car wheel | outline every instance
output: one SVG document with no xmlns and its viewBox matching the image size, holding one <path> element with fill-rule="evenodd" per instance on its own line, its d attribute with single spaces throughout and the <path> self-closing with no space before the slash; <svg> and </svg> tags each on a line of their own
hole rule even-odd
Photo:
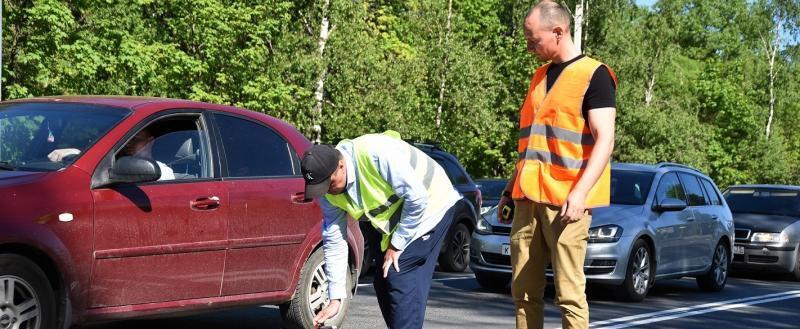
<svg viewBox="0 0 800 329">
<path fill-rule="evenodd" d="M 724 244 L 721 241 L 716 247 L 712 260 L 711 267 L 707 273 L 696 278 L 699 288 L 705 291 L 719 291 L 723 289 L 727 281 L 728 275 L 728 270 L 730 263 L 730 259 L 728 250 Z"/>
<path fill-rule="evenodd" d="M 469 255 L 471 239 L 470 231 L 468 229 L 463 223 L 458 223 L 453 229 L 448 240 L 447 239 L 444 253 L 440 255 L 439 260 L 440 269 L 447 272 L 463 272 L 467 267 L 469 263 Z"/>
<path fill-rule="evenodd" d="M 35 263 L 22 256 L 7 254 L 2 254 L 0 258 L 0 328 L 52 329 L 56 327 L 56 305 L 55 296 L 46 275 Z"/>
<path fill-rule="evenodd" d="M 324 257 L 323 250 L 320 248 L 313 252 L 303 267 L 297 287 L 291 301 L 280 305 L 280 310 L 286 327 L 299 329 L 306 328 L 313 328 L 313 319 L 316 314 L 329 304 L 328 291 L 328 281 L 324 269 Z M 326 321 L 326 324 L 340 327 L 343 322 L 350 302 L 350 298 L 341 299 L 341 306 L 338 314 L 333 318 Z M 350 293 L 348 288 L 352 287 L 352 277 L 348 273 L 347 277 L 348 297 Z"/>
<path fill-rule="evenodd" d="M 493 273 L 481 272 L 475 272 L 475 276 L 477 281 L 481 287 L 491 290 L 500 290 L 506 288 L 509 284 L 511 280 L 510 275 L 506 274 L 505 275 Z"/>
<path fill-rule="evenodd" d="M 637 240 L 634 244 L 629 258 L 625 276 L 621 289 L 618 289 L 618 297 L 624 301 L 639 302 L 644 299 L 653 284 L 655 269 L 652 255 L 649 245 L 643 240 Z"/>
</svg>

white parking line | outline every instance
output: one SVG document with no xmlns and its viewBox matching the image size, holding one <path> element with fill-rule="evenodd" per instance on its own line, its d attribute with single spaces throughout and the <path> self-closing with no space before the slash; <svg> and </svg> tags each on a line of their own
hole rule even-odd
<svg viewBox="0 0 800 329">
<path fill-rule="evenodd" d="M 589 325 L 594 328 L 616 329 L 642 325 L 708 313 L 733 309 L 759 304 L 789 299 L 800 298 L 800 289 L 786 292 L 743 298 L 727 301 L 703 304 L 650 313 L 642 314 L 609 320 L 594 322 Z"/>
<path fill-rule="evenodd" d="M 475 279 L 474 275 L 470 275 L 468 276 L 458 276 L 454 277 L 436 278 L 432 279 L 432 281 L 445 281 L 456 280 L 471 279 Z M 358 284 L 359 287 L 368 286 L 372 286 L 372 283 L 361 283 L 363 284 Z"/>
</svg>

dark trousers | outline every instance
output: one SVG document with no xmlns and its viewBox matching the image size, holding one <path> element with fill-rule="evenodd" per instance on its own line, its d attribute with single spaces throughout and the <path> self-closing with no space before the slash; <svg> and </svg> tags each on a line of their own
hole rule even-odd
<svg viewBox="0 0 800 329">
<path fill-rule="evenodd" d="M 371 226 L 365 230 L 365 238 L 369 240 L 370 254 L 375 256 L 375 262 L 377 266 L 373 283 L 382 314 L 388 328 L 394 329 L 417 328 L 423 327 L 427 301 L 432 280 L 433 273 L 442 244 L 452 222 L 454 209 L 451 207 L 436 227 L 408 245 L 399 258 L 400 273 L 391 266 L 386 278 L 383 277 L 384 254 L 380 249 L 381 234 Z"/>
</svg>

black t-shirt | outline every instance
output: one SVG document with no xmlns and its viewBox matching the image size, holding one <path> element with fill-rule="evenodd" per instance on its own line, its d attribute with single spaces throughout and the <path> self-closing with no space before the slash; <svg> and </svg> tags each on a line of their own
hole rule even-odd
<svg viewBox="0 0 800 329">
<path fill-rule="evenodd" d="M 583 100 L 582 111 L 584 119 L 588 121 L 588 111 L 592 109 L 611 107 L 616 107 L 616 103 L 615 94 L 616 86 L 606 66 L 602 64 L 593 75 Z M 548 67 L 547 76 L 546 87 L 548 91 L 566 66 L 584 57 L 586 55 L 580 55 L 570 60 L 559 64 L 553 63 Z"/>
</svg>

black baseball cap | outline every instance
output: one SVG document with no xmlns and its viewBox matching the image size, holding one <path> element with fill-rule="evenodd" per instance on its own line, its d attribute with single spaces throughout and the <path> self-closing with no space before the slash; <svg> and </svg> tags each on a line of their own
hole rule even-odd
<svg viewBox="0 0 800 329">
<path fill-rule="evenodd" d="M 314 145 L 305 152 L 302 159 L 301 166 L 302 173 L 305 180 L 305 198 L 310 199 L 324 196 L 328 192 L 330 185 L 330 178 L 338 166 L 339 160 L 339 151 L 330 145 Z"/>
</svg>

